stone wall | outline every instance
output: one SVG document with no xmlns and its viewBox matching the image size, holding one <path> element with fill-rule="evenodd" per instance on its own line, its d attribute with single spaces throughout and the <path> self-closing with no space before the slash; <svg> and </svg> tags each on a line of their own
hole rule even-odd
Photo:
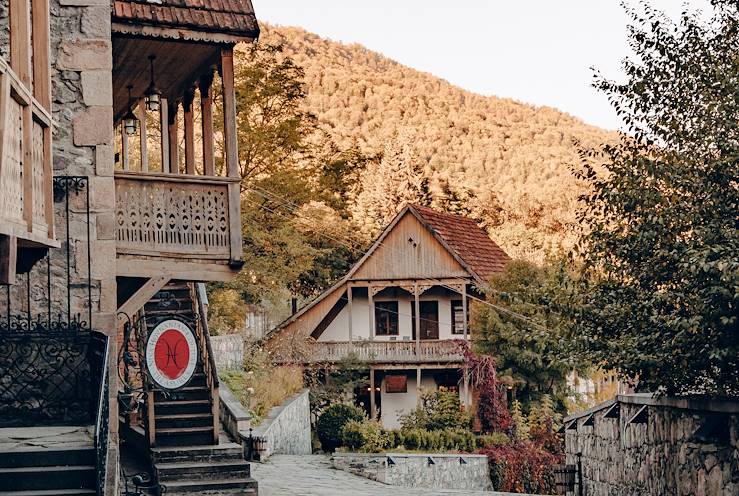
<svg viewBox="0 0 739 496">
<path fill-rule="evenodd" d="M 239 370 L 243 368 L 244 362 L 244 343 L 243 336 L 239 334 L 228 334 L 230 335 L 211 336 L 211 345 L 216 365 L 218 371 L 231 370 Z"/>
<path fill-rule="evenodd" d="M 10 36 L 9 29 L 9 0 L 0 0 L 0 57 L 9 60 L 10 46 L 9 40 Z"/>
<path fill-rule="evenodd" d="M 281 405 L 273 408 L 259 426 L 253 429 L 253 436 L 266 438 L 266 450 L 260 454 L 262 461 L 273 454 L 305 455 L 312 454 L 310 414 L 309 392 L 307 389 L 289 399 Z M 249 437 L 249 432 L 241 431 L 242 438 Z"/>
<path fill-rule="evenodd" d="M 489 475 L 488 461 L 486 455 L 460 454 L 392 454 L 335 453 L 332 457 L 332 464 L 336 468 L 390 485 L 410 487 L 421 487 L 435 489 L 457 489 L 475 491 L 488 491 L 493 488 Z"/>
<path fill-rule="evenodd" d="M 656 399 L 648 395 L 622 395 L 594 408 L 565 419 L 567 463 L 576 463 L 578 452 L 582 457 L 584 495 L 588 496 L 657 494 L 664 495 L 726 496 L 739 494 L 739 402 L 667 398 Z M 634 421 L 629 422 L 643 407 L 647 407 Z M 616 404 L 616 409 L 609 411 Z"/>
</svg>

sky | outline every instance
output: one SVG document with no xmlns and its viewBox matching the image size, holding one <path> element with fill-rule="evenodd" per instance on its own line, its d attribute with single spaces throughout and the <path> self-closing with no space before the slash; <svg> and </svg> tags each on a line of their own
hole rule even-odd
<svg viewBox="0 0 739 496">
<path fill-rule="evenodd" d="M 413 68 L 431 73 L 465 89 L 485 95 L 507 97 L 533 104 L 552 106 L 576 116 L 591 124 L 610 129 L 618 129 L 622 124 L 605 97 L 591 87 L 593 66 L 610 79 L 622 80 L 621 61 L 630 53 L 626 37 L 628 20 L 619 0 L 375 0 L 252 0 L 258 20 L 286 26 L 299 26 L 323 37 L 348 43 L 358 43 Z M 683 0 L 650 0 L 650 4 L 677 18 L 683 7 Z M 690 6 L 710 11 L 708 0 L 688 0 Z"/>
</svg>

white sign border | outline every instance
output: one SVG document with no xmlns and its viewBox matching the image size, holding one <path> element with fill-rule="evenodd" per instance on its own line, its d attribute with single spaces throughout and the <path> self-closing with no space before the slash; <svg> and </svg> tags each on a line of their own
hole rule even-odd
<svg viewBox="0 0 739 496">
<path fill-rule="evenodd" d="M 193 332 L 189 326 L 180 320 L 172 319 L 168 319 L 159 323 L 150 334 L 147 341 L 145 357 L 148 371 L 150 376 L 155 383 L 165 389 L 172 390 L 182 387 L 188 383 L 193 375 L 197 364 L 198 350 Z M 169 329 L 173 329 L 181 333 L 188 344 L 190 353 L 188 363 L 185 369 L 181 375 L 175 379 L 170 379 L 164 376 L 159 370 L 155 362 L 155 350 L 157 341 L 162 334 Z"/>
</svg>

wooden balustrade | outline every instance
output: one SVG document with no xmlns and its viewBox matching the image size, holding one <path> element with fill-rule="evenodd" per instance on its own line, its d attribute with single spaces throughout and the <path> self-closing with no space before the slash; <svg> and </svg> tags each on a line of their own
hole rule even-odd
<svg viewBox="0 0 739 496">
<path fill-rule="evenodd" d="M 415 341 L 374 341 L 347 341 L 307 342 L 304 361 L 307 363 L 338 362 L 351 356 L 355 357 L 360 360 L 376 363 L 398 363 L 463 362 L 463 355 L 459 340 L 445 340 L 421 341 L 418 349 Z"/>
<path fill-rule="evenodd" d="M 29 89 L 5 62 L 0 58 L 0 155 L 0 234 L 28 241 L 31 246 L 58 246 L 54 239 L 53 217 L 51 135 L 52 118 L 48 111 L 36 100 Z"/>
</svg>

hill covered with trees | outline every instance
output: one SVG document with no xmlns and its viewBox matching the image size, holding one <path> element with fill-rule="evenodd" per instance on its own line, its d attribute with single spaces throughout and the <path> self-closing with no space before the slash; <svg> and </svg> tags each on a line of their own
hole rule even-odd
<svg viewBox="0 0 739 496">
<path fill-rule="evenodd" d="M 360 45 L 349 45 L 327 40 L 298 28 L 263 25 L 260 43 L 283 45 L 283 54 L 303 69 L 306 95 L 303 102 L 305 110 L 316 116 L 320 126 L 342 150 L 355 148 L 365 157 L 381 157 L 389 142 L 400 136 L 412 144 L 413 154 L 427 176 L 436 203 L 449 194 L 467 211 L 472 211 L 511 256 L 541 261 L 547 253 L 572 246 L 577 196 L 583 189 L 569 170 L 569 166 L 580 163 L 575 142 L 588 149 L 615 140 L 615 134 L 587 124 L 572 116 L 551 107 L 539 107 L 503 98 L 479 95 L 462 89 L 432 75 L 406 67 Z M 361 217 L 362 212 L 354 209 L 354 217 Z M 355 194 L 361 195 L 361 179 Z M 365 221 L 361 218 L 353 218 L 359 225 Z"/>
</svg>

